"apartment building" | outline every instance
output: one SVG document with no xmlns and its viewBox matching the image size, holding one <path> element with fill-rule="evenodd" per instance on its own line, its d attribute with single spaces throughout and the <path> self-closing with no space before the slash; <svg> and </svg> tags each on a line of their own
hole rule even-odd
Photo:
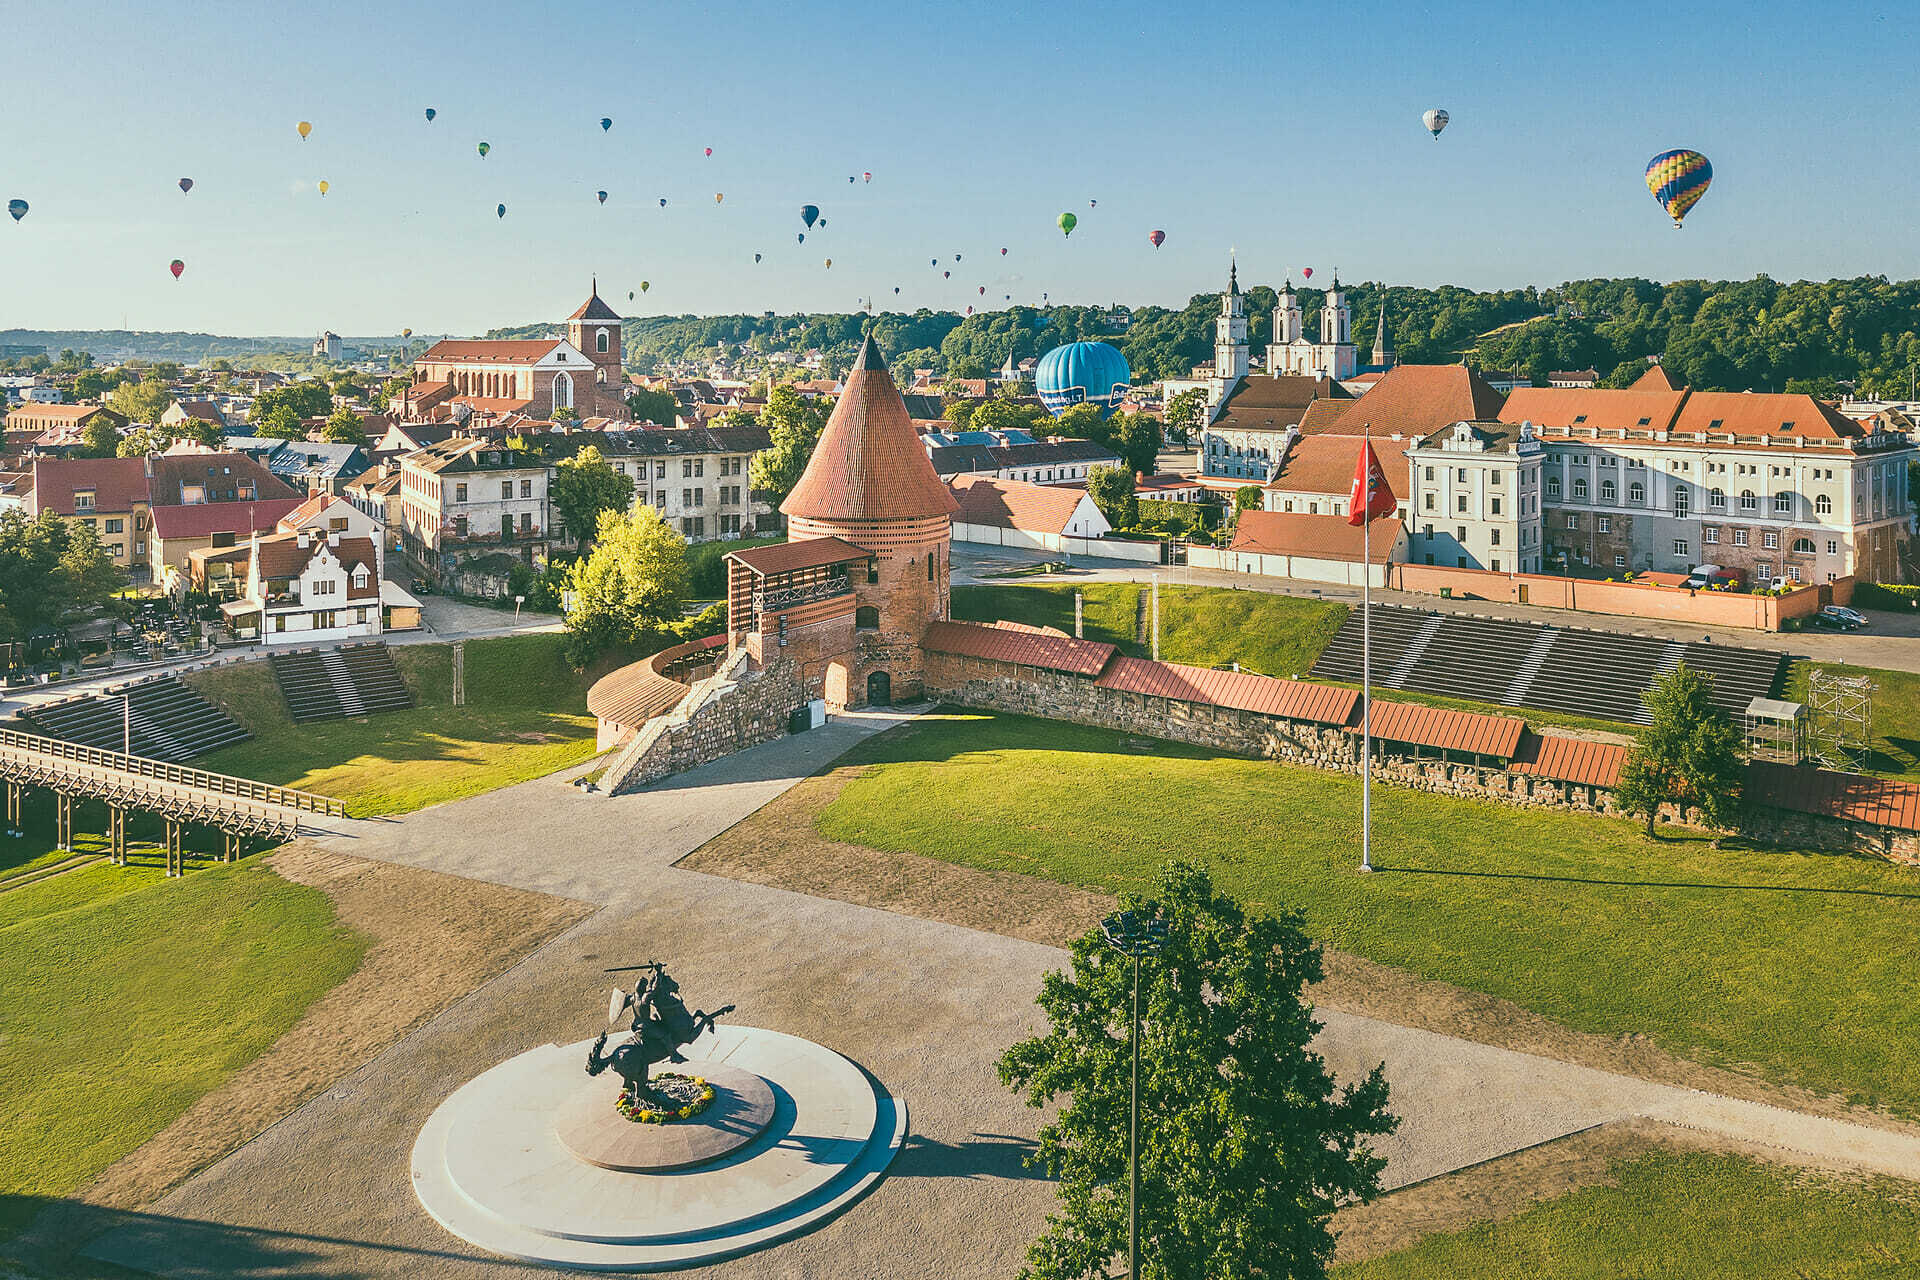
<svg viewBox="0 0 1920 1280">
<path fill-rule="evenodd" d="M 454 437 L 401 458 L 398 510 L 402 548 L 429 573 L 448 578 L 460 564 L 488 555 L 505 554 L 532 564 L 544 564 L 552 537 L 547 462 L 531 453 L 472 438 Z"/>
<path fill-rule="evenodd" d="M 1508 572 L 1540 572 L 1544 555 L 1541 521 L 1541 477 L 1546 452 L 1528 423 L 1460 421 L 1412 442 L 1406 450 L 1412 494 L 1408 559 L 1413 563 Z"/>
<path fill-rule="evenodd" d="M 779 527 L 772 504 L 754 501 L 750 486 L 751 458 L 771 445 L 769 434 L 763 427 L 717 426 L 605 432 L 594 440 L 611 466 L 634 481 L 633 506 L 651 506 L 690 542 L 736 538 Z"/>
</svg>

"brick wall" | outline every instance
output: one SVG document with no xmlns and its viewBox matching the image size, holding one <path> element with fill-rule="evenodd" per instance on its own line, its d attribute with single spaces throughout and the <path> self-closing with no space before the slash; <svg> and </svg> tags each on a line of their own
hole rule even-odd
<svg viewBox="0 0 1920 1280">
<path fill-rule="evenodd" d="M 1852 580 L 1843 578 L 1832 584 L 1815 584 L 1776 598 L 1729 592 L 1690 591 L 1624 582 L 1607 582 L 1550 575 L 1518 574 L 1407 564 L 1392 567 L 1389 585 L 1396 590 L 1437 595 L 1442 588 L 1450 589 L 1454 597 L 1526 604 L 1707 625 L 1729 626 L 1778 631 L 1785 619 L 1810 615 L 1826 603 L 1844 603 L 1851 593 Z"/>
<path fill-rule="evenodd" d="M 641 733 L 651 738 L 632 758 L 617 757 L 620 776 L 603 778 L 603 785 L 616 794 L 623 794 L 664 778 L 711 762 L 738 751 L 785 735 L 791 711 L 807 700 L 797 663 L 779 657 L 763 669 L 747 669 L 732 684 L 719 688 L 682 723 L 651 722 Z"/>
</svg>

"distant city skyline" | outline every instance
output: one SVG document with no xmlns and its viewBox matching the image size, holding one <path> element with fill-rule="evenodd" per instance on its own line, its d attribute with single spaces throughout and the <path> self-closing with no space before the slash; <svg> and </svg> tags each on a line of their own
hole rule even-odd
<svg viewBox="0 0 1920 1280">
<path fill-rule="evenodd" d="M 1909 223 L 1920 175 L 1888 160 L 1889 123 L 1910 117 L 1916 93 L 1883 59 L 1920 36 L 1920 14 L 1855 5 L 1707 4 L 1679 17 L 1665 5 L 1376 4 L 1363 24 L 1254 4 L 1001 6 L 730 5 L 630 14 L 604 8 L 527 11 L 488 0 L 395 8 L 354 2 L 269 21 L 254 5 L 193 3 L 74 6 L 15 0 L 0 196 L 30 203 L 25 220 L 0 220 L 0 328 L 181 330 L 231 335 L 466 333 L 565 317 L 596 272 L 605 298 L 626 314 L 899 309 L 1122 301 L 1176 306 L 1221 284 L 1230 250 L 1247 282 L 1346 278 L 1498 290 L 1598 276 L 1811 278 L 1920 275 Z M 1714 187 L 1676 232 L 1640 181 L 1647 158 L 1670 147 L 1696 147 L 1714 161 Z M 1418 118 L 1434 105 L 1453 117 L 1437 142 Z M 808 230 L 798 210 L 811 202 L 827 222 Z M 1054 224 L 1068 210 L 1080 219 L 1069 239 Z"/>
</svg>

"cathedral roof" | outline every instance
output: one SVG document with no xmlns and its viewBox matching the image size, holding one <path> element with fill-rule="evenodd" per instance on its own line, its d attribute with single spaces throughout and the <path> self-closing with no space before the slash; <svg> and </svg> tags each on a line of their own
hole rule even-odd
<svg viewBox="0 0 1920 1280">
<path fill-rule="evenodd" d="M 623 318 L 599 297 L 596 284 L 589 298 L 569 319 L 574 320 L 609 321 L 619 321 Z"/>
<path fill-rule="evenodd" d="M 1504 397 L 1465 365 L 1395 365 L 1357 401 L 1321 400 L 1312 405 L 1299 424 L 1304 435 L 1326 432 L 1356 436 L 1369 429 L 1374 436 L 1422 436 L 1456 421 L 1487 421 L 1500 419 Z"/>
<path fill-rule="evenodd" d="M 780 508 L 785 515 L 822 520 L 879 520 L 951 515 L 958 507 L 952 495 L 936 474 L 913 426 L 902 398 L 869 334 L 862 347 L 803 476 Z"/>
</svg>

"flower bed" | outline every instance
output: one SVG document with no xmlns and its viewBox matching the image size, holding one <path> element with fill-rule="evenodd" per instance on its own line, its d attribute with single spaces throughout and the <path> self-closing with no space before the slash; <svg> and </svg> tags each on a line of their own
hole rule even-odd
<svg viewBox="0 0 1920 1280">
<path fill-rule="evenodd" d="M 715 1089 L 702 1077 L 668 1072 L 654 1077 L 648 1082 L 652 1097 L 636 1098 L 632 1090 L 622 1088 L 615 1105 L 622 1116 L 635 1123 L 667 1124 L 697 1116 L 709 1107 L 715 1098 Z"/>
</svg>

